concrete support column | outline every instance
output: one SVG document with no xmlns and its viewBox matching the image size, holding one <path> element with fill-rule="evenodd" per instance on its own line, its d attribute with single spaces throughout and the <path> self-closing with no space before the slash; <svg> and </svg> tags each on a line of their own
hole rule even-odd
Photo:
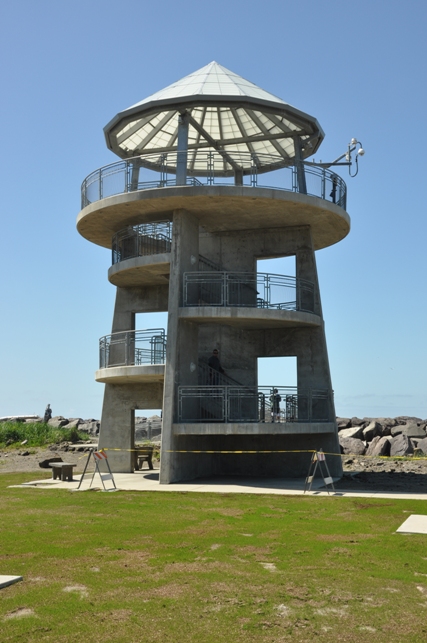
<svg viewBox="0 0 427 643">
<path fill-rule="evenodd" d="M 133 472 L 134 425 L 133 421 L 135 409 L 142 409 L 159 408 L 162 403 L 163 386 L 159 383 L 140 386 L 133 384 L 105 384 L 99 443 L 100 448 L 115 449 L 108 453 L 109 462 L 113 472 Z M 134 363 L 135 343 L 134 345 L 135 313 L 140 312 L 167 309 L 167 286 L 160 287 L 126 288 L 117 288 L 112 328 L 112 333 L 120 333 L 114 337 L 119 341 L 110 344 L 109 365 L 130 365 Z"/>
<path fill-rule="evenodd" d="M 177 148 L 177 158 L 176 181 L 176 185 L 186 185 L 187 167 L 188 134 L 189 124 L 188 114 L 184 113 L 179 115 Z"/>
<path fill-rule="evenodd" d="M 166 484 L 182 479 L 196 477 L 194 471 L 189 470 L 194 459 L 182 454 L 172 452 L 178 448 L 178 442 L 173 433 L 173 424 L 177 419 L 177 390 L 179 385 L 197 385 L 198 369 L 198 325 L 179 320 L 179 310 L 183 302 L 183 285 L 184 273 L 197 270 L 199 249 L 199 222 L 194 216 L 183 210 L 176 210 L 173 216 L 173 236 L 172 240 L 168 312 L 167 349 L 165 375 L 163 409 L 162 448 L 160 476 L 160 482 Z"/>
<path fill-rule="evenodd" d="M 313 312 L 322 317 L 322 311 L 315 254 L 312 239 L 310 227 L 302 227 L 298 229 L 298 238 L 296 252 L 296 278 L 310 281 L 314 286 Z M 300 297 L 303 298 L 308 296 L 302 292 Z M 302 305 L 305 302 L 301 301 Z"/>
<path fill-rule="evenodd" d="M 302 157 L 301 146 L 301 142 L 299 138 L 295 137 L 294 139 L 295 159 L 298 183 L 298 189 L 299 193 L 303 194 L 307 194 L 306 180 L 305 173 L 304 165 Z"/>
</svg>

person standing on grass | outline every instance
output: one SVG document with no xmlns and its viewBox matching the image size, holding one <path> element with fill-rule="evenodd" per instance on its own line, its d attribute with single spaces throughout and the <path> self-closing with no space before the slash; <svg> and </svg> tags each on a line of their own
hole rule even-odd
<svg viewBox="0 0 427 643">
<path fill-rule="evenodd" d="M 46 423 L 51 419 L 52 415 L 52 411 L 49 404 L 48 403 L 44 413 L 44 423 Z"/>
</svg>

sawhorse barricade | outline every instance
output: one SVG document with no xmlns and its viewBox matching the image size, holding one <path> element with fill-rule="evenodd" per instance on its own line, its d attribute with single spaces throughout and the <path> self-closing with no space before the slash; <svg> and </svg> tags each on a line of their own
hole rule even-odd
<svg viewBox="0 0 427 643">
<path fill-rule="evenodd" d="M 77 490 L 80 490 L 91 456 L 93 456 L 95 467 L 92 477 L 90 482 L 89 489 L 92 488 L 92 484 L 96 473 L 98 473 L 100 477 L 103 487 L 104 491 L 116 491 L 117 489 L 115 484 L 114 477 L 109 464 L 107 454 L 102 450 L 98 451 L 92 450 L 89 454 L 82 476 L 81 476 Z M 100 469 L 100 465 L 103 461 L 106 464 L 108 471 L 107 473 L 102 473 Z M 113 484 L 113 488 L 106 489 L 104 481 L 111 480 Z"/>
<path fill-rule="evenodd" d="M 325 454 L 321 448 L 320 450 L 313 453 L 311 460 L 308 474 L 305 483 L 304 492 L 305 494 L 307 490 L 311 491 L 312 484 L 318 467 L 319 467 L 319 471 L 322 477 L 328 493 L 329 495 L 329 490 L 328 485 L 332 486 L 333 491 L 335 491 L 333 480 L 331 476 L 327 464 Z"/>
</svg>

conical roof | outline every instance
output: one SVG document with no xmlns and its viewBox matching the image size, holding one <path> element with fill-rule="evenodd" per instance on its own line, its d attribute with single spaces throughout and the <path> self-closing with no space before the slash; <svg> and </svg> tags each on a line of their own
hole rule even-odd
<svg viewBox="0 0 427 643">
<path fill-rule="evenodd" d="M 143 165 L 157 169 L 164 167 L 165 154 L 177 151 L 178 125 L 179 114 L 187 113 L 190 121 L 188 139 L 188 174 L 205 175 L 207 152 L 216 152 L 221 154 L 214 174 L 227 176 L 232 174 L 238 169 L 246 173 L 250 172 L 256 155 L 257 172 L 261 172 L 292 164 L 295 159 L 295 139 L 301 148 L 301 156 L 305 158 L 314 154 L 324 137 L 323 131 L 315 118 L 293 107 L 274 95 L 262 89 L 215 62 L 211 63 L 150 96 L 116 115 L 104 129 L 108 147 L 123 159 L 143 154 Z M 174 162 L 170 154 L 167 163 L 168 169 L 173 171 Z"/>
</svg>

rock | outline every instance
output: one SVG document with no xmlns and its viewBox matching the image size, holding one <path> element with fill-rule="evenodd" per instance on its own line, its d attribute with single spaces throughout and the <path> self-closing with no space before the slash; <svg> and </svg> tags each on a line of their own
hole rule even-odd
<svg viewBox="0 0 427 643">
<path fill-rule="evenodd" d="M 349 418 L 341 418 L 337 417 L 336 419 L 338 427 L 338 430 L 349 428 L 351 427 L 351 419 Z"/>
<path fill-rule="evenodd" d="M 22 446 L 26 444 L 27 444 L 28 440 L 26 440 L 28 439 L 24 440 L 20 443 L 21 445 Z"/>
<path fill-rule="evenodd" d="M 52 463 L 59 462 L 63 462 L 62 458 L 60 457 L 52 457 L 39 462 L 39 467 L 48 469 L 51 462 Z"/>
<path fill-rule="evenodd" d="M 79 418 L 74 418 L 76 419 L 72 419 L 68 420 L 67 424 L 61 426 L 65 426 L 67 430 L 70 429 L 75 429 L 80 428 L 79 425 L 81 424 L 82 420 Z"/>
<path fill-rule="evenodd" d="M 392 418 L 388 418 L 383 417 L 379 418 L 374 418 L 383 428 L 386 427 L 391 427 L 396 425 L 397 424 L 396 419 Z"/>
<path fill-rule="evenodd" d="M 409 423 L 405 425 L 397 425 L 391 429 L 391 435 L 394 437 L 401 434 L 405 435 L 411 438 L 417 438 L 422 439 L 426 437 L 426 432 L 424 428 L 416 423 Z"/>
<path fill-rule="evenodd" d="M 365 452 L 365 446 L 361 440 L 353 438 L 341 438 L 342 431 L 339 435 L 339 441 L 341 448 L 343 454 L 350 455 L 363 455 Z"/>
<path fill-rule="evenodd" d="M 352 418 L 351 419 L 351 425 L 352 427 L 364 425 L 365 424 L 363 420 L 359 418 L 355 417 L 354 417 Z"/>
<path fill-rule="evenodd" d="M 408 436 L 402 434 L 392 438 L 391 443 L 390 452 L 390 456 L 402 456 L 411 455 L 413 452 L 413 447 Z"/>
<path fill-rule="evenodd" d="M 30 452 L 28 451 L 24 451 L 18 454 L 18 455 L 22 456 L 26 456 L 30 455 Z"/>
<path fill-rule="evenodd" d="M 350 438 L 361 439 L 363 435 L 363 427 L 361 426 L 357 426 L 350 428 L 341 430 L 339 433 L 339 438 Z"/>
<path fill-rule="evenodd" d="M 99 421 L 93 420 L 88 420 L 78 425 L 78 430 L 89 434 L 94 436 L 98 435 L 99 431 L 100 425 Z"/>
<path fill-rule="evenodd" d="M 395 419 L 398 424 L 422 423 L 423 421 L 422 419 L 417 417 L 411 416 L 399 416 L 395 418 Z"/>
<path fill-rule="evenodd" d="M 365 455 L 374 456 L 390 456 L 390 442 L 387 437 L 383 436 L 375 436 L 369 445 Z"/>
<path fill-rule="evenodd" d="M 427 455 L 427 437 L 423 439 L 418 441 L 417 446 L 417 450 L 423 451 L 421 452 L 426 455 Z"/>
<path fill-rule="evenodd" d="M 55 428 L 60 428 L 68 424 L 68 419 L 67 419 L 62 416 L 55 416 L 49 420 L 47 424 L 52 427 Z"/>
<path fill-rule="evenodd" d="M 371 442 L 374 437 L 379 436 L 382 434 L 381 425 L 377 422 L 375 420 L 370 422 L 370 423 L 367 427 L 363 429 L 363 439 L 366 441 Z"/>
</svg>

